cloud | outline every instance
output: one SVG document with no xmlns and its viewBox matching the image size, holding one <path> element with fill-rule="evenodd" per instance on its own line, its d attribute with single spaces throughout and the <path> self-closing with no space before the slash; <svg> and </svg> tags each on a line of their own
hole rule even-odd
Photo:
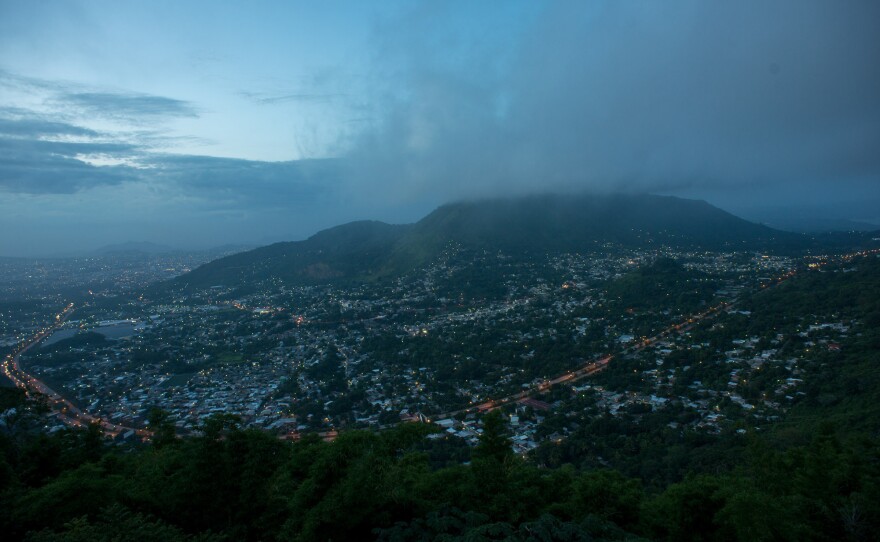
<svg viewBox="0 0 880 542">
<path fill-rule="evenodd" d="M 53 113 L 69 118 L 78 115 L 87 118 L 97 116 L 108 119 L 139 123 L 144 122 L 153 122 L 175 118 L 197 118 L 201 112 L 192 102 L 168 97 L 135 92 L 101 89 L 96 89 L 79 83 L 62 80 L 50 80 L 25 76 L 0 69 L 0 86 L 21 93 L 29 95 L 44 96 L 46 104 L 54 107 Z M 14 108 L 4 108 L 7 114 Z"/>
<path fill-rule="evenodd" d="M 0 192 L 37 195 L 58 194 L 72 194 L 103 186 L 111 186 L 129 182 L 143 182 L 145 176 L 140 163 L 154 148 L 168 145 L 172 138 L 160 130 L 131 130 L 138 124 L 178 117 L 196 116 L 196 108 L 187 102 L 164 97 L 135 93 L 109 92 L 86 92 L 82 85 L 61 81 L 52 81 L 23 76 L 0 70 L 0 86 L 19 96 L 19 103 L 31 103 L 30 107 L 0 107 Z M 111 130 L 98 130 L 87 126 L 97 117 L 124 121 Z M 20 100 L 22 95 L 36 97 L 30 100 Z"/>
<path fill-rule="evenodd" d="M 95 167 L 75 157 L 79 155 L 114 155 L 131 151 L 130 147 L 118 144 L 78 143 L 0 138 L 0 192 L 31 194 L 70 194 L 97 186 L 118 184 L 136 179 L 135 172 L 128 167 Z"/>
<path fill-rule="evenodd" d="M 83 109 L 88 113 L 97 115 L 112 119 L 123 119 L 131 121 L 151 121 L 162 118 L 173 118 L 177 117 L 192 118 L 199 116 L 196 108 L 190 102 L 166 97 L 132 93 L 90 92 L 73 92 L 59 95 L 59 99 L 72 105 Z"/>
<path fill-rule="evenodd" d="M 126 167 L 96 167 L 89 159 L 97 159 L 112 163 L 123 162 L 140 152 L 135 144 L 115 142 L 111 135 L 71 123 L 45 119 L 44 115 L 22 108 L 7 107 L 0 109 L 0 192 L 26 194 L 71 194 L 99 186 L 114 185 L 137 179 L 136 171 Z"/>
<path fill-rule="evenodd" d="M 194 209 L 242 212 L 261 212 L 273 209 L 299 209 L 329 199 L 341 186 L 341 169 L 336 159 L 269 162 L 217 157 L 167 154 L 155 152 L 157 146 L 167 145 L 170 137 L 154 130 L 127 132 L 102 132 L 71 123 L 47 120 L 46 115 L 22 108 L 0 108 L 0 192 L 37 195 L 72 194 L 124 183 L 142 185 L 154 194 L 172 201 L 188 201 Z M 123 106 L 111 99 L 113 113 L 163 114 L 177 109 L 162 100 L 122 100 Z M 108 101 L 105 95 L 84 97 L 82 103 L 102 104 Z M 142 113 L 154 107 L 155 113 Z"/>
<path fill-rule="evenodd" d="M 340 187 L 340 168 L 337 160 L 308 160 L 281 162 L 265 162 L 203 156 L 157 154 L 144 152 L 137 145 L 110 143 L 55 141 L 0 137 L 0 192 L 35 194 L 71 194 L 100 186 L 120 184 L 124 182 L 143 184 L 171 199 L 185 198 L 200 208 L 223 209 L 256 212 L 272 209 L 299 209 L 332 196 Z"/>
<path fill-rule="evenodd" d="M 257 211 L 272 209 L 300 209 L 332 195 L 340 188 L 340 168 L 337 160 L 306 160 L 279 162 L 266 162 L 202 156 L 153 155 L 146 162 L 151 168 L 145 172 L 151 183 L 159 184 L 169 190 L 187 197 L 200 199 L 202 205 L 217 208 Z"/>
<path fill-rule="evenodd" d="M 0 99 L 20 106 L 0 108 L 0 203 L 37 221 L 46 202 L 107 224 L 140 219 L 133 233 L 162 227 L 171 232 L 203 230 L 215 240 L 237 235 L 288 237 L 356 218 L 408 221 L 449 200 L 533 192 L 562 191 L 660 192 L 702 198 L 731 210 L 784 206 L 826 210 L 833 203 L 840 217 L 876 218 L 880 203 L 880 76 L 880 2 L 851 0 L 842 5 L 831 0 L 615 2 L 599 1 L 506 4 L 422 3 L 377 25 L 373 44 L 356 57 L 371 59 L 367 65 L 342 65 L 308 77 L 281 70 L 269 78 L 252 77 L 203 94 L 216 107 L 223 103 L 218 96 L 242 88 L 232 110 L 178 126 L 211 125 L 217 152 L 247 152 L 243 137 L 230 143 L 221 116 L 239 127 L 271 123 L 266 133 L 299 141 L 340 138 L 320 148 L 336 151 L 333 159 L 271 162 L 167 154 L 168 149 L 202 147 L 162 124 L 201 116 L 199 104 L 176 98 L 18 75 L 0 69 Z"/>
<path fill-rule="evenodd" d="M 240 95 L 257 104 L 262 105 L 273 105 L 294 102 L 329 102 L 337 99 L 346 97 L 346 94 L 338 93 L 315 93 L 301 92 L 279 93 L 272 94 L 268 93 L 258 93 L 246 91 L 241 91 Z"/>
<path fill-rule="evenodd" d="M 100 134 L 96 131 L 76 125 L 37 118 L 11 118 L 4 116 L 0 116 L 0 137 L 6 136 L 10 137 L 31 138 L 54 136 L 96 137 Z"/>
<path fill-rule="evenodd" d="M 816 185 L 831 193 L 839 183 L 875 188 L 866 195 L 880 202 L 880 53 L 876 37 L 880 31 L 880 4 L 868 1 L 839 2 L 801 0 L 773 2 L 562 2 L 549 4 L 502 59 L 479 39 L 447 37 L 460 53 L 451 59 L 421 45 L 443 41 L 444 28 L 432 26 L 432 17 L 405 18 L 406 32 L 384 32 L 374 71 L 386 77 L 378 121 L 350 142 L 350 173 L 362 180 L 367 195 L 379 187 L 391 187 L 380 194 L 413 201 L 553 190 L 648 191 L 682 192 L 706 189 L 743 191 L 769 185 L 789 187 L 788 195 L 809 184 L 813 196 L 821 197 Z"/>
<path fill-rule="evenodd" d="M 65 81 L 52 81 L 39 78 L 25 76 L 0 68 L 0 86 L 8 89 L 27 92 L 29 93 L 62 92 L 68 91 L 75 84 Z"/>
</svg>

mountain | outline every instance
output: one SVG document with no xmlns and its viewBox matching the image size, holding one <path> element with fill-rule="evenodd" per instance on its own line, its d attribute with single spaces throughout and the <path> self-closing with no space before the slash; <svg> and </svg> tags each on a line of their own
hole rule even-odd
<svg viewBox="0 0 880 542">
<path fill-rule="evenodd" d="M 386 224 L 378 221 L 358 221 L 324 230 L 304 241 L 277 243 L 245 252 L 235 254 L 213 261 L 175 279 L 173 284 L 187 288 L 217 285 L 236 285 L 273 277 L 297 282 L 314 283 L 367 276 L 382 272 L 393 247 L 410 227 Z"/>
<path fill-rule="evenodd" d="M 671 197 L 640 195 L 570 196 L 547 195 L 541 196 L 456 203 L 442 206 L 414 225 L 413 237 L 420 244 L 438 237 L 444 240 L 451 239 L 466 245 L 510 251 L 585 250 L 606 242 L 642 246 L 648 243 L 666 243 L 678 246 L 717 246 L 723 244 L 753 243 L 793 237 L 770 228 L 746 221 L 701 201 Z"/>
<path fill-rule="evenodd" d="M 172 286 L 184 287 L 231 286 L 272 278 L 302 284 L 332 281 L 368 280 L 401 273 L 433 260 L 450 245 L 465 250 L 499 250 L 511 255 L 600 250 L 606 242 L 635 247 L 667 245 L 676 247 L 758 249 L 805 243 L 804 237 L 746 221 L 701 201 L 650 195 L 544 195 L 524 197 L 452 203 L 440 207 L 413 225 L 393 225 L 372 221 L 355 222 L 322 231 L 303 241 L 278 243 L 210 262 L 176 279 Z"/>
</svg>

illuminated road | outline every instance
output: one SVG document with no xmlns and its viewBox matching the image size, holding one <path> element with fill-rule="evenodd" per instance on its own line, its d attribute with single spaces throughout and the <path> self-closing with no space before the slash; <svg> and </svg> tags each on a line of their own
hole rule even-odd
<svg viewBox="0 0 880 542">
<path fill-rule="evenodd" d="M 546 380 L 539 384 L 521 392 L 504 397 L 486 401 L 482 403 L 454 411 L 433 416 L 434 420 L 450 418 L 460 414 L 487 412 L 508 404 L 523 401 L 545 392 L 558 384 L 574 382 L 594 375 L 605 369 L 615 357 L 610 353 L 576 369 Z M 635 353 L 674 333 L 685 333 L 698 323 L 707 318 L 713 317 L 723 311 L 733 310 L 736 300 L 729 303 L 722 302 L 700 313 L 693 315 L 677 324 L 672 325 L 651 337 L 642 339 L 632 346 L 622 351 L 619 356 Z M 807 265 L 811 269 L 819 269 L 834 260 L 842 262 L 849 262 L 855 257 L 880 254 L 880 249 L 871 249 L 833 257 L 827 257 L 822 261 Z M 796 270 L 791 270 L 775 278 L 767 284 L 762 284 L 761 288 L 773 287 L 791 278 L 797 274 Z"/>
<path fill-rule="evenodd" d="M 614 358 L 614 355 L 607 354 L 582 366 L 545 380 L 539 384 L 521 392 L 504 397 L 491 400 L 469 407 L 455 411 L 437 415 L 436 419 L 450 418 L 463 413 L 487 412 L 511 403 L 519 402 L 545 392 L 558 384 L 571 383 L 594 375 L 605 369 Z M 637 352 L 673 333 L 684 333 L 690 329 L 699 322 L 718 313 L 723 310 L 730 310 L 734 305 L 722 302 L 677 324 L 670 326 L 654 336 L 642 339 L 638 343 L 620 352 L 621 356 Z"/>
<path fill-rule="evenodd" d="M 24 371 L 20 365 L 20 356 L 37 345 L 61 327 L 74 311 L 74 303 L 65 306 L 63 311 L 56 315 L 53 324 L 40 330 L 33 336 L 23 342 L 11 353 L 5 357 L 2 363 L 2 372 L 18 387 L 23 389 L 29 394 L 38 394 L 43 396 L 47 399 L 48 405 L 58 416 L 61 421 L 67 425 L 75 427 L 82 427 L 91 424 L 99 424 L 107 435 L 115 437 L 122 433 L 133 431 L 141 438 L 149 436 L 150 432 L 143 429 L 138 429 L 112 423 L 106 420 L 83 411 L 77 407 L 69 400 L 62 396 L 36 377 Z"/>
</svg>

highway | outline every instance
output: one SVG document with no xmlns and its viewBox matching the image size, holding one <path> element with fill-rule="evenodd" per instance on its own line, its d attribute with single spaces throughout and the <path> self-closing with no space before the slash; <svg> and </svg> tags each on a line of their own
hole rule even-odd
<svg viewBox="0 0 880 542">
<path fill-rule="evenodd" d="M 43 395 L 47 400 L 48 405 L 64 424 L 74 427 L 83 427 L 92 424 L 99 424 L 107 436 L 114 437 L 129 431 L 133 431 L 141 438 L 148 437 L 151 433 L 144 429 L 138 429 L 113 423 L 100 417 L 84 412 L 39 379 L 23 370 L 20 365 L 20 356 L 41 342 L 63 326 L 66 321 L 74 311 L 74 305 L 72 302 L 56 315 L 52 324 L 41 329 L 35 334 L 21 343 L 15 350 L 4 358 L 1 367 L 4 374 L 18 387 L 25 390 L 29 394 Z"/>
<path fill-rule="evenodd" d="M 453 417 L 459 414 L 487 412 L 508 404 L 523 401 L 545 392 L 558 384 L 571 383 L 594 375 L 605 369 L 616 356 L 607 353 L 577 368 L 545 380 L 539 384 L 515 394 L 490 400 L 473 406 L 442 414 L 436 415 L 434 419 L 443 419 Z M 669 335 L 673 333 L 684 333 L 701 321 L 717 314 L 723 310 L 731 310 L 733 304 L 722 302 L 717 305 L 690 317 L 680 323 L 670 326 L 652 337 L 643 339 L 620 353 L 621 356 L 638 352 Z"/>
<path fill-rule="evenodd" d="M 605 369 L 615 357 L 610 353 L 595 359 L 578 368 L 543 381 L 539 384 L 521 392 L 492 400 L 454 411 L 433 416 L 434 420 L 449 418 L 459 414 L 487 412 L 508 404 L 528 399 L 545 392 L 558 384 L 574 382 L 594 375 Z M 684 333 L 703 320 L 714 316 L 723 311 L 732 311 L 737 300 L 722 302 L 665 329 L 651 337 L 642 339 L 632 346 L 622 351 L 619 356 L 635 353 L 674 333 Z M 880 249 L 871 249 L 827 258 L 823 261 L 808 265 L 808 268 L 817 269 L 823 267 L 832 261 L 847 262 L 858 256 L 880 255 Z M 767 284 L 762 284 L 760 288 L 771 288 L 797 275 L 797 270 L 791 270 L 778 276 Z"/>
</svg>

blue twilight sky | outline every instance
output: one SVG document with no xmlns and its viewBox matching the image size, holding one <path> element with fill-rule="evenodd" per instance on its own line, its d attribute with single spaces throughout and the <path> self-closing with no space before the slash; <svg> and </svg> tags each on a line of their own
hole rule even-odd
<svg viewBox="0 0 880 542">
<path fill-rule="evenodd" d="M 880 3 L 870 0 L 701 1 L 315 2 L 0 1 L 0 256 L 68 253 L 126 241 L 150 241 L 184 248 L 304 238 L 323 227 L 366 217 L 400 223 L 415 220 L 439 204 L 455 199 L 548 191 L 653 192 L 698 197 L 754 220 L 803 216 L 880 222 Z"/>
</svg>

